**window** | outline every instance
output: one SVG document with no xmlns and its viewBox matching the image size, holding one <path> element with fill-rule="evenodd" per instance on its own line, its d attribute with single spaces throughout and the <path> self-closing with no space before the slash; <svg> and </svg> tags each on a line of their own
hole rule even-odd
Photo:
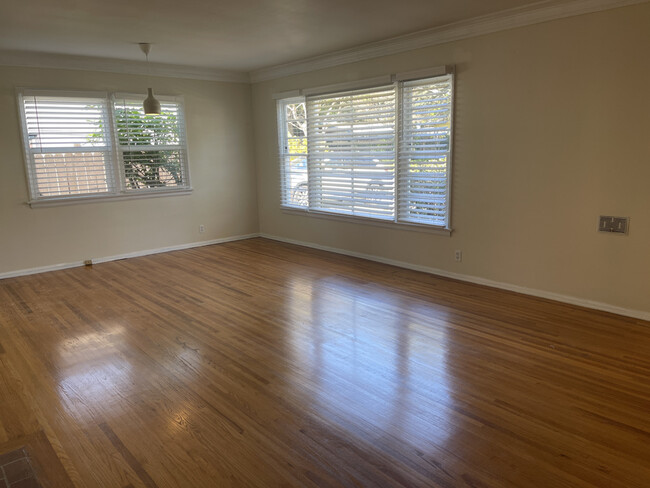
<svg viewBox="0 0 650 488">
<path fill-rule="evenodd" d="M 119 157 L 122 167 L 124 188 L 130 192 L 150 188 L 176 188 L 185 186 L 187 168 L 185 162 L 187 158 L 185 146 L 184 124 L 180 105 L 175 102 L 166 102 L 161 99 L 161 116 L 144 116 L 141 98 L 115 96 L 113 105 L 114 109 L 113 114 L 117 136 L 117 143 L 119 150 Z"/>
<path fill-rule="evenodd" d="M 279 143 L 281 150 L 281 166 L 283 183 L 282 188 L 282 202 L 292 206 L 303 207 L 308 207 L 307 149 L 307 141 L 306 137 L 307 131 L 305 104 L 303 99 L 285 99 L 279 103 L 279 116 L 283 122 L 279 126 Z"/>
<path fill-rule="evenodd" d="M 23 125 L 27 172 L 30 191 L 31 203 L 65 201 L 91 198 L 142 195 L 183 190 L 190 190 L 182 102 L 177 99 L 160 97 L 162 109 L 160 116 L 144 115 L 141 105 L 141 97 L 124 95 L 109 95 L 105 93 L 79 93 L 24 90 L 19 95 Z"/>
<path fill-rule="evenodd" d="M 282 192 L 281 202 L 284 207 L 315 212 L 360 217 L 395 223 L 449 228 L 449 208 L 453 99 L 453 79 L 451 74 L 429 78 L 396 82 L 377 87 L 283 99 L 278 101 L 278 117 L 281 164 Z"/>
<path fill-rule="evenodd" d="M 308 119 L 308 143 L 310 191 L 309 200 L 312 206 L 323 211 L 378 218 L 392 218 L 394 214 L 395 122 L 395 92 L 392 86 L 382 88 L 311 97 L 307 101 Z"/>
<path fill-rule="evenodd" d="M 42 198 L 91 194 L 103 194 L 113 191 L 112 158 L 112 144 L 110 139 L 108 105 L 107 98 L 83 95 L 64 97 L 34 94 L 22 96 L 22 105 L 24 117 L 24 134 L 27 152 L 27 167 L 30 185 L 33 189 L 32 198 Z"/>
</svg>

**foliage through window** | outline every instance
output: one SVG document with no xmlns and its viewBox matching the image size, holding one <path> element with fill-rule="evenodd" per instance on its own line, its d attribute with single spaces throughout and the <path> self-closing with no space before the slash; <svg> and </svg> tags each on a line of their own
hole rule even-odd
<svg viewBox="0 0 650 488">
<path fill-rule="evenodd" d="M 380 87 L 279 100 L 278 117 L 282 180 L 282 205 L 296 209 L 361 217 L 394 222 L 449 228 L 449 208 L 453 99 L 453 79 L 451 74 L 427 79 L 403 81 Z"/>
<path fill-rule="evenodd" d="M 19 95 L 22 112 L 27 171 L 32 202 L 62 200 L 80 197 L 97 197 L 189 189 L 189 178 L 182 102 L 176 99 L 161 97 L 162 115 L 144 115 L 141 105 L 143 97 L 119 95 L 110 96 L 105 93 L 79 93 L 24 90 Z"/>
<path fill-rule="evenodd" d="M 176 187 L 183 186 L 185 169 L 183 163 L 186 159 L 186 152 L 182 143 L 183 136 L 180 121 L 180 106 L 175 103 L 161 103 L 161 114 L 157 116 L 144 116 L 141 101 L 137 99 L 116 98 L 114 102 L 114 116 L 118 145 L 124 172 L 124 185 L 127 190 L 137 190 L 147 188 Z"/>
</svg>

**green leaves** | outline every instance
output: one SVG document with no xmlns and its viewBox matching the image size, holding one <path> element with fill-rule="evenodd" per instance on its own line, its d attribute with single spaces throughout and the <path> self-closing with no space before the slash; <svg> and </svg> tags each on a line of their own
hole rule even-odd
<svg viewBox="0 0 650 488">
<path fill-rule="evenodd" d="M 183 173 L 182 169 L 183 151 L 181 144 L 180 127 L 176 106 L 164 106 L 162 115 L 145 115 L 141 107 L 130 103 L 119 104 L 115 102 L 113 114 L 117 140 L 121 150 L 124 175 L 126 188 L 131 190 L 147 188 L 156 188 L 183 185 Z M 97 141 L 103 137 L 103 124 L 94 135 L 89 136 L 89 142 Z"/>
<path fill-rule="evenodd" d="M 119 144 L 131 146 L 172 145 L 179 144 L 178 121 L 176 114 L 169 111 L 165 111 L 160 115 L 144 115 L 142 109 L 138 109 L 122 106 L 115 109 L 114 114 L 118 135 Z"/>
</svg>

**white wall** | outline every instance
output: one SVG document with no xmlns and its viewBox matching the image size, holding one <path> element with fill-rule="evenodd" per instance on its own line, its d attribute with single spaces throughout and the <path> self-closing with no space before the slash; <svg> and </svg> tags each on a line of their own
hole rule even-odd
<svg viewBox="0 0 650 488">
<path fill-rule="evenodd" d="M 164 78 L 147 78 L 139 76 L 81 71 L 0 67 L 0 274 L 31 268 L 79 261 L 252 233 L 258 230 L 254 163 L 252 147 L 252 121 L 250 85 Z M 28 200 L 15 87 L 116 91 L 145 93 L 149 82 L 158 94 L 179 94 L 185 97 L 190 171 L 194 191 L 191 195 L 83 204 L 32 209 L 24 203 Z M 199 224 L 205 225 L 206 233 L 198 234 Z"/>
<path fill-rule="evenodd" d="M 253 90 L 260 229 L 262 233 L 452 272 L 619 307 L 647 314 L 650 310 L 650 71 L 650 4 L 645 4 L 575 17 L 255 84 Z M 452 215 L 453 235 L 449 237 L 285 214 L 280 210 L 279 171 L 274 93 L 371 77 L 446 64 L 457 65 L 457 87 Z M 629 236 L 606 235 L 596 232 L 599 214 L 631 217 Z M 463 250 L 463 263 L 454 262 L 454 249 Z"/>
</svg>

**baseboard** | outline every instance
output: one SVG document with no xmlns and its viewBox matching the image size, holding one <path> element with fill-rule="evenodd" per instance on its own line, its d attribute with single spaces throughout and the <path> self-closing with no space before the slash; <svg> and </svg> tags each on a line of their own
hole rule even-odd
<svg viewBox="0 0 650 488">
<path fill-rule="evenodd" d="M 97 264 L 107 262 L 173 251 L 193 248 L 247 239 L 256 237 L 260 237 L 258 233 L 252 233 L 252 234 L 233 236 L 205 241 L 201 241 L 159 248 L 144 250 L 128 253 L 97 258 L 92 258 L 93 264 Z M 0 273 L 0 279 L 16 277 L 47 272 L 83 266 L 84 261 L 77 261 L 66 263 L 25 269 L 2 273 Z"/>
<path fill-rule="evenodd" d="M 650 321 L 650 312 L 624 308 L 605 303 L 516 285 L 465 274 L 457 273 L 431 267 L 413 264 L 406 262 L 389 259 L 374 255 L 350 251 L 344 249 L 321 245 L 309 242 L 301 241 L 268 234 L 261 232 L 260 237 L 278 241 L 326 251 L 369 260 L 404 268 L 458 280 L 492 287 L 556 301 L 592 309 L 616 314 L 646 321 Z"/>
<path fill-rule="evenodd" d="M 473 276 L 381 257 L 313 243 L 291 239 L 264 233 L 253 233 L 241 235 L 145 250 L 122 254 L 97 258 L 93 258 L 93 263 L 96 264 L 123 259 L 138 257 L 173 251 L 193 248 L 259 237 L 345 255 L 355 257 L 440 276 L 511 291 L 537 297 L 612 313 L 646 321 L 650 321 L 650 312 L 624 308 L 605 303 L 570 296 L 516 285 Z M 16 277 L 65 269 L 83 266 L 83 261 L 72 262 L 0 273 L 0 279 Z"/>
</svg>

